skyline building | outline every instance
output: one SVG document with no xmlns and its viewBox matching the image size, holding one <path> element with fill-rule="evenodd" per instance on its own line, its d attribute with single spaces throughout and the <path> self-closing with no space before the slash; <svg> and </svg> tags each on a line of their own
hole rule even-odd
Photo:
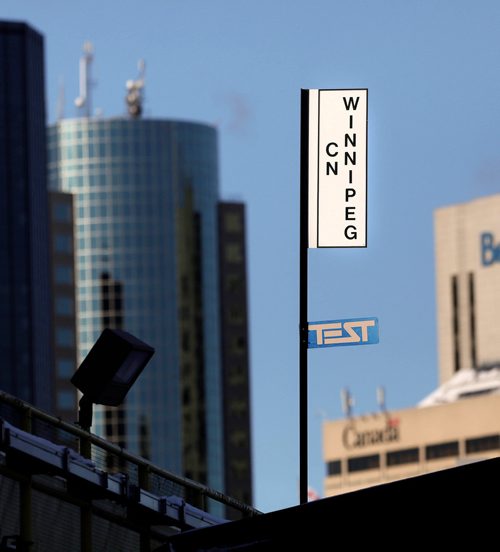
<svg viewBox="0 0 500 552">
<path fill-rule="evenodd" d="M 440 208 L 435 211 L 436 278 L 437 320 L 440 383 L 444 383 L 463 369 L 476 369 L 500 362 L 500 325 L 497 314 L 500 310 L 500 194 L 475 199 L 469 202 Z"/>
<path fill-rule="evenodd" d="M 0 21 L 0 71 L 2 78 L 0 89 L 0 355 L 3 363 L 0 372 L 0 389 L 53 413 L 53 365 L 51 311 L 51 288 L 49 242 L 49 216 L 46 171 L 45 85 L 44 78 L 44 40 L 41 34 L 25 23 Z"/>
<path fill-rule="evenodd" d="M 390 412 L 383 406 L 378 414 L 355 416 L 348 410 L 344 420 L 326 421 L 323 426 L 323 439 L 325 467 L 325 495 L 329 496 L 479 460 L 500 456 L 500 326 L 497 315 L 500 308 L 500 194 L 437 209 L 434 214 L 435 241 L 439 387 L 418 403 L 416 407 Z"/>
<path fill-rule="evenodd" d="M 49 195 L 51 261 L 53 309 L 52 317 L 54 342 L 53 346 L 54 354 L 54 373 L 55 415 L 70 423 L 74 422 L 77 418 L 77 392 L 70 380 L 76 368 L 76 318 L 75 295 L 74 256 L 74 220 L 73 197 L 70 193 L 51 191 Z"/>
<path fill-rule="evenodd" d="M 325 464 L 324 496 L 331 496 L 393 481 L 494 457 L 500 456 L 500 367 L 483 372 L 465 370 L 420 402 L 416 407 L 351 417 L 341 420 L 325 421 L 323 425 L 323 456 Z"/>
<path fill-rule="evenodd" d="M 156 351 L 147 368 L 131 390 L 121 413 L 107 414 L 105 409 L 96 409 L 95 428 L 102 435 L 170 470 L 222 490 L 224 486 L 223 424 L 217 235 L 218 174 L 216 132 L 214 128 L 198 123 L 117 118 L 105 119 L 84 117 L 77 119 L 63 119 L 48 128 L 50 189 L 73 193 L 75 207 L 75 250 L 77 301 L 78 363 L 82 361 L 105 327 L 121 327 L 154 347 Z"/>
<path fill-rule="evenodd" d="M 220 202 L 219 207 L 219 263 L 221 306 L 222 372 L 223 392 L 225 471 L 225 492 L 247 504 L 253 504 L 252 481 L 251 442 L 249 354 L 248 342 L 247 271 L 245 205 L 237 202 Z M 228 508 L 227 514 L 230 518 L 231 512 Z"/>
<path fill-rule="evenodd" d="M 89 89 L 92 45 L 86 42 L 80 70 L 85 80 L 76 103 L 83 117 L 62 120 L 45 128 L 43 57 L 43 37 L 24 23 L 7 23 L 1 25 L 0 64 L 9 78 L 0 95 L 3 104 L 0 158 L 7 186 L 2 187 L 2 270 L 2 326 L 8 329 L 1 349 L 14 369 L 0 373 L 0 388 L 73 423 L 76 417 L 77 394 L 69 380 L 105 327 L 125 329 L 155 347 L 156 354 L 120 408 L 95 408 L 94 430 L 103 437 L 170 470 L 224 492 L 226 485 L 244 500 L 252 501 L 245 229 L 244 205 L 220 202 L 218 185 L 217 130 L 201 123 L 149 119 L 141 121 L 144 63 L 139 80 L 127 82 L 127 118 L 92 118 Z"/>
</svg>

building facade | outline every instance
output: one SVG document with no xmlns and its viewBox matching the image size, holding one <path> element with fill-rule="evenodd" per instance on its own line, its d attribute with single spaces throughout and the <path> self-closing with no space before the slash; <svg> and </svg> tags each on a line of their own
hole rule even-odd
<svg viewBox="0 0 500 552">
<path fill-rule="evenodd" d="M 55 414 L 62 419 L 70 423 L 75 422 L 77 418 L 77 395 L 76 388 L 71 384 L 70 380 L 77 366 L 76 333 L 75 281 L 74 268 L 74 231 L 73 194 L 53 191 L 49 195 L 51 261 L 52 277 L 54 356 Z"/>
<path fill-rule="evenodd" d="M 44 46 L 43 37 L 36 31 L 24 23 L 0 22 L 0 72 L 2 76 L 0 90 L 0 355 L 2 362 L 0 373 L 0 388 L 45 410 L 53 413 L 52 330 L 50 321 L 51 303 L 51 292 L 49 242 L 49 217 L 46 172 L 46 143 L 45 120 Z"/>
<path fill-rule="evenodd" d="M 493 364 L 500 361 L 500 323 L 497 316 L 500 311 L 500 194 L 484 197 L 466 203 L 441 208 L 435 211 L 435 238 L 437 314 L 440 382 L 444 383 L 460 370 Z"/>
<path fill-rule="evenodd" d="M 445 403 L 357 417 L 349 419 L 324 422 L 323 430 L 324 456 L 326 470 L 324 485 L 325 496 L 331 496 L 354 490 L 401 479 L 500 455 L 500 396 L 498 392 L 500 377 L 496 374 L 496 389 L 490 393 Z"/>
<path fill-rule="evenodd" d="M 101 434 L 152 460 L 159 465 L 220 490 L 224 488 L 223 409 L 219 297 L 217 204 L 219 200 L 218 183 L 217 138 L 215 129 L 206 125 L 184 122 L 130 119 L 98 119 L 84 118 L 62 120 L 49 128 L 49 176 L 51 189 L 73 193 L 75 214 L 75 280 L 77 292 L 77 332 L 78 362 L 82 361 L 105 327 L 121 327 L 155 348 L 155 355 L 130 392 L 123 409 L 112 413 L 102 409 L 94 413 L 95 429 Z"/>
<path fill-rule="evenodd" d="M 245 503 L 252 504 L 251 434 L 250 405 L 250 381 L 249 366 L 247 288 L 247 270 L 245 208 L 244 204 L 235 202 L 220 202 L 219 207 L 219 264 L 221 299 L 221 342 L 224 414 L 225 491 L 231 496 Z"/>
<path fill-rule="evenodd" d="M 437 320 L 440 386 L 414 408 L 325 422 L 323 432 L 325 470 L 325 494 L 329 496 L 477 460 L 500 456 L 500 325 L 497 314 L 500 310 L 500 194 L 435 210 L 435 236 Z"/>
</svg>

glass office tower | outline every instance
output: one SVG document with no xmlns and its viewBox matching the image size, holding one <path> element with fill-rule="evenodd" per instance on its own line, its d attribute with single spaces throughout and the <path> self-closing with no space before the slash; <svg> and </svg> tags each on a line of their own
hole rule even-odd
<svg viewBox="0 0 500 552">
<path fill-rule="evenodd" d="M 51 313 L 48 202 L 46 179 L 46 149 L 44 75 L 44 47 L 42 35 L 24 23 L 0 22 L 0 291 L 0 356 L 2 364 L 0 372 L 0 388 L 45 410 L 53 412 L 52 332 L 50 318 Z"/>
<path fill-rule="evenodd" d="M 51 188 L 74 194 L 75 214 L 75 251 L 79 363 L 85 357 L 105 326 L 122 328 L 155 348 L 156 353 L 129 393 L 125 406 L 116 410 L 100 409 L 94 415 L 95 431 L 162 466 L 224 491 L 224 464 L 222 434 L 222 401 L 217 234 L 218 174 L 216 130 L 203 124 L 158 120 L 85 118 L 60 120 L 49 128 L 49 184 Z"/>
</svg>

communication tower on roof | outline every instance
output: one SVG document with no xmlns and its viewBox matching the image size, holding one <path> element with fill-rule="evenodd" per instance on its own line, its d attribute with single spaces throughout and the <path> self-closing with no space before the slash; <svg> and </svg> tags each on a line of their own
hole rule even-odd
<svg viewBox="0 0 500 552">
<path fill-rule="evenodd" d="M 352 411 L 354 404 L 354 399 L 348 388 L 341 388 L 341 398 L 342 408 L 344 415 L 349 419 L 352 415 Z"/>
<path fill-rule="evenodd" d="M 93 46 L 91 42 L 85 41 L 83 48 L 83 54 L 80 60 L 80 70 L 79 74 L 80 78 L 80 95 L 75 100 L 76 107 L 80 110 L 84 117 L 89 117 L 91 113 L 91 103 L 90 88 L 92 83 L 91 79 L 90 70 L 91 63 L 93 59 Z"/>
<path fill-rule="evenodd" d="M 143 91 L 145 83 L 145 63 L 143 59 L 138 61 L 139 77 L 135 80 L 128 80 L 126 83 L 127 93 L 125 98 L 127 109 L 129 116 L 135 119 L 141 116 L 143 108 Z"/>
<path fill-rule="evenodd" d="M 382 386 L 378 386 L 376 391 L 377 397 L 377 402 L 379 407 L 382 412 L 386 412 L 386 397 L 385 388 Z"/>
</svg>

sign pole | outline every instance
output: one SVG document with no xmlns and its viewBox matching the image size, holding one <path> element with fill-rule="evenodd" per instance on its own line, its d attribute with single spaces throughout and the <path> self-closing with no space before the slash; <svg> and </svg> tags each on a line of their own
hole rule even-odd
<svg viewBox="0 0 500 552">
<path fill-rule="evenodd" d="M 378 320 L 374 318 L 320 321 L 313 324 L 308 324 L 308 248 L 345 247 L 366 247 L 367 203 L 366 175 L 367 171 L 367 115 L 368 89 L 301 89 L 300 153 L 300 250 L 299 315 L 299 488 L 300 504 L 307 503 L 308 499 L 308 347 L 327 347 L 331 346 L 378 343 Z M 309 343 L 309 329 L 311 329 L 311 340 Z"/>
<path fill-rule="evenodd" d="M 309 99 L 309 94 L 308 90 L 301 89 L 301 128 L 300 133 L 301 137 L 300 156 L 300 259 L 299 292 L 299 326 L 300 338 L 299 361 L 299 457 L 300 461 L 299 492 L 300 504 L 308 503 L 308 364 L 308 235 L 308 163 Z"/>
</svg>

